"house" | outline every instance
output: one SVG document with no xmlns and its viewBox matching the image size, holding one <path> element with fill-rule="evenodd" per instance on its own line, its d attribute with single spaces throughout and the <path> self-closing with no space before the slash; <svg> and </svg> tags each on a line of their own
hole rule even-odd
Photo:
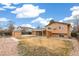
<svg viewBox="0 0 79 59">
<path fill-rule="evenodd" d="M 71 35 L 71 25 L 67 23 L 59 22 L 50 22 L 47 26 L 46 25 L 44 29 L 37 30 L 39 29 L 32 30 L 34 31 L 31 32 L 35 35 L 45 36 L 50 37 L 50 36 L 53 37 L 70 37 Z"/>
<path fill-rule="evenodd" d="M 21 31 L 23 35 L 31 35 L 32 33 L 32 29 L 34 28 L 27 27 L 23 27 L 21 26 L 22 31 L 21 29 Z"/>
<path fill-rule="evenodd" d="M 71 35 L 71 25 L 67 23 L 59 22 L 51 22 L 53 23 L 50 22 L 46 27 L 46 36 L 53 36 L 57 37 L 55 36 L 60 37 L 70 37 Z"/>
<path fill-rule="evenodd" d="M 18 26 L 17 28 L 16 26 L 12 33 L 12 36 L 15 37 L 21 37 L 23 35 L 31 35 L 32 34 L 32 30 L 33 28 L 28 27 L 24 27 Z"/>
</svg>

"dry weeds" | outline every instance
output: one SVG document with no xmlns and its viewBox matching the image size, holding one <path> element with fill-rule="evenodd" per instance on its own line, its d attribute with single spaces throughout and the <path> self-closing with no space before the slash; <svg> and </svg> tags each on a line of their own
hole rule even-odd
<svg viewBox="0 0 79 59">
<path fill-rule="evenodd" d="M 52 56 L 50 55 L 54 56 L 54 55 L 58 56 L 62 55 L 62 56 L 66 55 L 70 55 L 69 54 L 72 48 L 72 44 L 71 41 L 65 40 L 60 40 L 60 38 L 58 39 L 53 38 L 39 37 L 23 37 L 19 39 L 21 40 L 18 46 L 19 50 L 19 54 L 21 55 L 25 55 L 38 56 Z"/>
</svg>

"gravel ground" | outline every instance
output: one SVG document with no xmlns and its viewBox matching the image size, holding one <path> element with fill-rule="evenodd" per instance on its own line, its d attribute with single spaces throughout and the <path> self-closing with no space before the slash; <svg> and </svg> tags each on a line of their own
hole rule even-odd
<svg viewBox="0 0 79 59">
<path fill-rule="evenodd" d="M 17 46 L 18 42 L 15 38 L 9 37 L 11 38 L 0 38 L 0 56 L 17 56 L 18 55 Z"/>
<path fill-rule="evenodd" d="M 79 42 L 75 39 L 72 40 L 73 45 L 73 49 L 70 55 L 71 56 L 79 56 Z"/>
<path fill-rule="evenodd" d="M 69 40 L 69 41 L 72 41 L 72 44 L 73 44 L 72 51 L 71 51 L 70 56 L 79 56 L 79 41 L 76 39 L 75 38 L 72 38 L 72 39 L 64 39 L 64 40 Z M 63 39 L 62 40 L 63 40 Z"/>
<path fill-rule="evenodd" d="M 79 43 L 78 39 L 73 38 L 71 39 L 64 39 L 60 38 L 63 40 L 67 40 L 72 41 L 73 46 L 72 50 L 70 54 L 70 56 L 79 56 Z"/>
</svg>

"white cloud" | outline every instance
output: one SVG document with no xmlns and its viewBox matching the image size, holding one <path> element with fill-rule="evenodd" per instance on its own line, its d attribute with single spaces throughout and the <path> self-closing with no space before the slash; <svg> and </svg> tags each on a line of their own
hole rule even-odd
<svg viewBox="0 0 79 59">
<path fill-rule="evenodd" d="M 74 23 L 70 23 L 73 28 L 75 25 Z"/>
<path fill-rule="evenodd" d="M 1 3 L 3 6 L 4 4 L 4 6 L 0 8 L 0 10 L 11 9 L 15 9 L 16 7 L 11 5 L 14 3 Z"/>
<path fill-rule="evenodd" d="M 33 27 L 29 24 L 23 24 L 19 26 L 26 27 Z"/>
<path fill-rule="evenodd" d="M 9 6 L 3 6 L 4 9 L 15 9 L 17 7 L 13 6 L 7 5 Z"/>
<path fill-rule="evenodd" d="M 19 3 L 1 3 L 1 4 L 9 6 L 9 5 L 14 4 L 14 5 L 21 4 Z"/>
<path fill-rule="evenodd" d="M 70 17 L 66 17 L 62 20 L 59 21 L 61 22 L 70 23 L 72 27 L 75 26 L 75 20 L 76 22 L 75 17 L 71 16 Z"/>
<path fill-rule="evenodd" d="M 1 4 L 9 6 L 13 3 L 1 3 Z"/>
<path fill-rule="evenodd" d="M 4 8 L 0 8 L 0 11 L 6 10 Z"/>
<path fill-rule="evenodd" d="M 63 22 L 63 20 L 59 20 L 59 22 Z"/>
<path fill-rule="evenodd" d="M 72 16 L 74 16 L 79 15 L 79 6 L 74 6 L 71 8 L 70 9 L 72 12 Z"/>
<path fill-rule="evenodd" d="M 25 27 L 36 28 L 30 24 L 22 24 L 20 26 Z"/>
<path fill-rule="evenodd" d="M 70 20 L 76 19 L 72 16 L 68 17 L 66 17 L 62 20 L 65 20 L 63 21 Z"/>
<path fill-rule="evenodd" d="M 77 10 L 75 11 L 79 10 L 79 6 L 73 6 L 73 7 L 69 9 L 72 11 Z"/>
<path fill-rule="evenodd" d="M 9 20 L 11 19 L 4 18 L 0 18 L 0 22 L 10 21 Z"/>
<path fill-rule="evenodd" d="M 74 16 L 79 15 L 79 9 L 78 11 L 74 11 L 72 12 L 72 16 Z"/>
<path fill-rule="evenodd" d="M 36 17 L 45 12 L 45 9 L 40 9 L 39 6 L 35 6 L 31 4 L 25 4 L 21 7 L 19 8 L 15 8 L 17 9 L 11 12 L 12 13 L 16 14 L 16 17 L 19 18 L 32 18 Z"/>
<path fill-rule="evenodd" d="M 66 17 L 63 19 L 59 21 L 70 23 L 72 26 L 75 26 L 77 22 L 78 19 L 79 21 L 79 6 L 72 6 L 74 7 L 70 8 L 70 11 L 72 11 L 71 16 L 67 17 Z"/>
<path fill-rule="evenodd" d="M 43 26 L 48 25 L 46 24 L 50 23 L 48 22 L 54 18 L 48 18 L 46 19 L 39 17 L 38 18 L 32 21 L 32 23 L 37 23 Z"/>
<path fill-rule="evenodd" d="M 15 25 L 14 23 L 14 27 L 17 28 L 18 26 L 19 25 Z"/>
<path fill-rule="evenodd" d="M 74 20 L 75 18 L 72 16 L 68 17 L 63 18 L 65 19 L 59 20 L 59 22 L 69 21 L 70 22 Z"/>
</svg>

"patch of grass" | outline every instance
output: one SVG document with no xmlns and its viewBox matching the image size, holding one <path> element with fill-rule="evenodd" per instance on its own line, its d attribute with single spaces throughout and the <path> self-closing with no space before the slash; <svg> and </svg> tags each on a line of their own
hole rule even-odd
<svg viewBox="0 0 79 59">
<path fill-rule="evenodd" d="M 58 46 L 55 48 L 53 45 L 51 45 L 51 48 L 49 46 L 43 46 L 42 44 L 41 45 L 37 45 L 37 42 L 36 45 L 35 44 L 33 45 L 33 42 L 32 43 L 27 42 L 25 43 L 25 41 L 20 41 L 18 45 L 18 53 L 19 53 L 19 55 L 21 55 L 21 56 L 68 56 L 69 55 L 72 48 L 72 42 L 67 40 L 63 40 L 62 43 L 65 43 L 63 44 L 63 47 L 59 47 Z M 51 43 L 54 41 L 52 40 L 52 42 L 50 42 Z M 59 39 L 58 42 L 59 42 Z M 56 40 L 57 41 L 57 40 Z M 35 42 L 34 43 L 35 43 Z M 60 43 L 61 44 L 61 43 Z M 31 44 L 31 45 L 30 45 Z"/>
<path fill-rule="evenodd" d="M 35 46 L 30 46 L 23 44 L 25 43 L 20 43 L 18 47 L 19 49 L 19 54 L 23 56 L 35 56 L 40 55 L 38 56 L 43 55 L 47 55 L 47 54 L 46 51 L 47 53 L 46 49 L 47 48 Z"/>
<path fill-rule="evenodd" d="M 68 48 L 72 49 L 73 47 L 73 45 L 71 41 L 67 40 L 63 40 L 66 47 L 67 48 Z"/>
</svg>

